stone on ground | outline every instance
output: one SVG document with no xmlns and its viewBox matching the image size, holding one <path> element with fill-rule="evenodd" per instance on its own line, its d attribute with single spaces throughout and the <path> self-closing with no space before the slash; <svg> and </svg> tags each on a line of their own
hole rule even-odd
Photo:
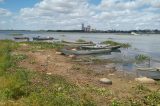
<svg viewBox="0 0 160 106">
<path fill-rule="evenodd" d="M 54 54 L 60 55 L 63 53 L 61 52 L 57 52 Z"/>
<path fill-rule="evenodd" d="M 52 73 L 45 73 L 48 75 L 52 75 Z"/>
<path fill-rule="evenodd" d="M 156 81 L 150 78 L 145 77 L 141 77 L 139 78 L 135 78 L 135 82 L 136 81 L 140 83 L 147 84 L 152 84 L 156 83 Z"/>
<path fill-rule="evenodd" d="M 104 84 L 107 84 L 112 85 L 112 81 L 109 79 L 105 78 L 101 78 L 99 81 Z"/>
<path fill-rule="evenodd" d="M 70 58 L 75 58 L 77 56 L 73 55 L 69 55 Z"/>
</svg>

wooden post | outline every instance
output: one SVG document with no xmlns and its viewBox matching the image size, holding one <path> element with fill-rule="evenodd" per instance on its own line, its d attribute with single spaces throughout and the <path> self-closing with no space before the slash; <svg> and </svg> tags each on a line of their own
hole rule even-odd
<svg viewBox="0 0 160 106">
<path fill-rule="evenodd" d="M 148 65 L 150 69 L 150 57 L 149 59 L 149 64 Z"/>
</svg>

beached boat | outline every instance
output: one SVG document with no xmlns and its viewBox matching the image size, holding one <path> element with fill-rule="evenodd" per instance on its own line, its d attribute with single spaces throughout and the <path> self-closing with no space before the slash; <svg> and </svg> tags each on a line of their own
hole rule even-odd
<svg viewBox="0 0 160 106">
<path fill-rule="evenodd" d="M 82 46 L 79 48 L 86 50 L 90 49 L 88 50 L 92 49 L 93 50 L 104 49 L 109 49 L 113 50 L 117 49 L 121 47 L 120 45 L 115 46 L 105 45 L 97 45 L 93 46 Z"/>
<path fill-rule="evenodd" d="M 29 41 L 29 37 L 14 37 L 15 40 L 22 40 Z"/>
<path fill-rule="evenodd" d="M 149 78 L 156 79 L 160 79 L 160 69 L 158 68 L 137 68 L 137 72 L 138 74 Z"/>
<path fill-rule="evenodd" d="M 62 49 L 61 52 L 66 55 L 84 55 L 97 54 L 108 53 L 112 51 L 110 49 L 106 49 L 94 50 L 72 50 Z"/>
<path fill-rule="evenodd" d="M 72 47 L 76 47 L 87 46 L 94 46 L 96 44 L 75 44 L 65 43 L 61 43 L 61 44 Z"/>
<path fill-rule="evenodd" d="M 44 37 L 36 36 L 38 37 L 33 37 L 33 40 L 53 40 L 55 38 L 51 37 L 47 36 L 49 37 Z"/>
<path fill-rule="evenodd" d="M 63 40 L 60 42 L 68 44 L 93 44 L 93 42 L 89 41 L 91 42 L 76 42 L 64 41 Z"/>
</svg>

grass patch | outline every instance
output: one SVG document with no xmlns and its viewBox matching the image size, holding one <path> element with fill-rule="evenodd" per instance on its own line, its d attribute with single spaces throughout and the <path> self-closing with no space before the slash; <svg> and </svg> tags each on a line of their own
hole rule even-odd
<svg viewBox="0 0 160 106">
<path fill-rule="evenodd" d="M 78 39 L 78 40 L 75 41 L 77 42 L 87 42 L 87 41 L 82 39 Z"/>
<path fill-rule="evenodd" d="M 139 93 L 151 92 L 148 88 L 141 84 L 140 84 L 136 86 L 135 89 L 136 92 Z"/>
<path fill-rule="evenodd" d="M 159 106 L 160 104 L 160 92 L 153 92 L 148 95 L 144 97 L 144 101 L 146 105 L 151 106 Z"/>
<path fill-rule="evenodd" d="M 21 61 L 28 57 L 25 57 L 27 56 L 21 54 L 19 55 L 11 55 L 11 51 L 12 51 L 14 47 L 14 46 L 11 44 L 15 42 L 7 41 L 0 41 L 0 55 L 1 53 L 0 62 L 0 73 L 1 71 L 0 80 L 0 103 L 3 103 L 3 105 L 18 105 L 23 106 L 21 105 L 32 106 L 84 106 L 95 106 L 95 104 L 91 97 L 87 94 L 83 94 L 81 93 L 81 89 L 75 85 L 67 81 L 66 80 L 66 79 L 61 76 L 55 75 L 50 76 L 45 74 L 46 73 L 40 73 L 32 71 L 30 71 L 26 69 L 18 67 L 17 64 L 18 61 Z M 36 44 L 32 44 L 35 46 L 35 45 L 39 45 L 45 48 L 56 48 L 50 44 L 45 44 L 45 46 L 44 46 L 40 43 Z M 10 64 L 15 64 L 13 68 L 13 65 Z M 8 69 L 13 69 L 11 70 Z"/>
<path fill-rule="evenodd" d="M 143 62 L 150 59 L 150 57 L 142 54 L 140 54 L 136 56 L 135 57 L 136 62 L 140 63 L 138 62 Z"/>
<path fill-rule="evenodd" d="M 30 44 L 33 48 L 31 49 L 54 49 L 59 50 L 64 47 L 64 45 L 60 43 L 56 43 L 44 42 L 28 42 L 28 44 Z"/>
<path fill-rule="evenodd" d="M 103 96 L 107 96 L 112 95 L 112 92 L 110 90 L 103 87 L 98 88 L 100 87 L 89 86 L 84 89 L 86 90 L 91 93 L 92 93 Z"/>
<path fill-rule="evenodd" d="M 106 40 L 108 41 L 101 42 L 101 44 L 111 44 L 109 45 L 114 46 L 119 45 L 124 48 L 128 48 L 132 46 L 128 43 L 123 43 L 117 42 L 110 40 Z"/>
</svg>

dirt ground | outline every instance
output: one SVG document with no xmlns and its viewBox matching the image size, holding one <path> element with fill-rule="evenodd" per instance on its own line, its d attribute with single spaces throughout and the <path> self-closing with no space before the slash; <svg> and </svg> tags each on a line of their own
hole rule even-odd
<svg viewBox="0 0 160 106">
<path fill-rule="evenodd" d="M 63 76 L 68 80 L 74 83 L 79 86 L 93 85 L 99 87 L 105 87 L 112 90 L 115 93 L 122 97 L 130 96 L 131 95 L 130 90 L 132 88 L 137 84 L 132 77 L 123 74 L 115 70 L 111 70 L 107 69 L 104 65 L 98 64 L 81 64 L 77 62 L 73 62 L 74 58 L 69 58 L 68 56 L 60 55 L 56 54 L 56 51 L 54 49 L 50 50 L 41 50 L 31 51 L 27 50 L 31 47 L 24 45 L 23 46 L 16 51 L 16 52 L 27 55 L 28 58 L 19 63 L 20 66 L 28 69 L 33 70 L 40 72 L 43 72 L 47 74 L 54 74 Z M 100 77 L 101 78 L 110 78 L 108 79 L 112 80 L 113 85 L 106 85 L 99 82 Z M 158 85 L 154 85 L 150 84 L 152 85 L 146 85 L 150 88 L 154 90 L 158 89 Z M 107 62 L 106 65 L 108 64 Z"/>
</svg>

